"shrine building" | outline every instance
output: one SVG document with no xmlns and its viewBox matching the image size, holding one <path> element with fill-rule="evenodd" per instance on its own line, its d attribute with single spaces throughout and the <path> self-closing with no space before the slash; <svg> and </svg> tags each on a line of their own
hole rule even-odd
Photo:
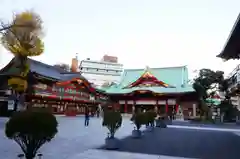
<svg viewBox="0 0 240 159">
<path fill-rule="evenodd" d="M 108 96 L 104 94 L 104 92 L 93 87 L 89 81 L 84 78 L 79 72 L 69 72 L 41 62 L 32 59 L 28 59 L 28 63 L 30 67 L 30 70 L 27 77 L 28 87 L 25 93 L 25 104 L 23 104 L 32 108 L 36 108 L 43 107 L 48 109 L 54 114 L 64 114 L 68 116 L 74 116 L 78 114 L 84 114 L 86 107 L 89 107 L 94 112 L 100 104 L 103 104 L 108 101 Z M 14 92 L 8 85 L 8 79 L 12 77 L 18 77 L 20 73 L 20 68 L 18 65 L 19 61 L 14 58 L 5 67 L 0 70 L 0 116 L 8 116 L 14 111 L 13 104 L 16 100 L 16 96 Z"/>
<path fill-rule="evenodd" d="M 180 67 L 151 68 L 146 67 L 146 69 L 125 69 L 120 84 L 114 84 L 105 90 L 111 100 L 118 104 L 120 111 L 124 113 L 131 113 L 138 109 L 144 109 L 146 110 L 153 109 L 161 114 L 171 114 L 173 111 L 178 112 L 180 108 L 185 119 L 197 116 L 197 97 L 196 93 L 191 84 L 189 84 L 188 74 L 188 70 L 186 66 L 182 66 Z"/>
</svg>

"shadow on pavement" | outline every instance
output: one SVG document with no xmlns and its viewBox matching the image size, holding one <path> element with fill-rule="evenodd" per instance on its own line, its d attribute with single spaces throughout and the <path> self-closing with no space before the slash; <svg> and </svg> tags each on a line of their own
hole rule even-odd
<svg viewBox="0 0 240 159">
<path fill-rule="evenodd" d="M 138 153 L 159 155 L 163 155 L 179 157 L 197 158 L 208 159 L 239 159 L 240 137 L 229 132 L 205 131 L 199 130 L 181 129 L 171 128 L 163 129 L 155 128 L 154 132 L 144 132 L 144 136 L 140 139 L 133 139 L 132 137 L 128 137 L 120 140 L 120 147 L 117 151 Z M 103 146 L 98 149 L 105 149 L 105 146 Z"/>
<path fill-rule="evenodd" d="M 187 126 L 205 127 L 213 128 L 234 129 L 240 129 L 240 125 L 238 125 L 235 123 L 221 123 L 217 124 L 209 123 L 205 123 L 190 121 L 174 121 L 173 120 L 172 125 Z"/>
</svg>

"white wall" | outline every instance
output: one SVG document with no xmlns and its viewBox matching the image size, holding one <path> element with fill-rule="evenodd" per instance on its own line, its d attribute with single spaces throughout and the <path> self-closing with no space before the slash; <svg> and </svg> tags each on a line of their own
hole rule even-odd
<svg viewBox="0 0 240 159">
<path fill-rule="evenodd" d="M 83 76 L 88 80 L 89 80 L 89 82 L 93 83 L 98 86 L 100 86 L 107 82 L 113 82 L 118 83 L 120 81 L 121 77 L 122 76 L 114 76 L 110 75 L 98 74 L 100 75 L 87 73 L 82 73 Z"/>
<path fill-rule="evenodd" d="M 83 67 L 79 70 L 83 73 L 86 73 L 99 74 L 111 75 L 116 76 L 120 76 L 122 72 L 123 71 L 117 70 L 102 69 L 96 68 L 91 68 Z"/>
<path fill-rule="evenodd" d="M 121 80 L 121 76 L 123 71 L 123 65 L 118 63 L 103 62 L 99 62 L 87 60 L 82 60 L 79 67 L 82 74 L 82 75 L 92 83 L 98 86 L 102 86 L 104 83 L 109 82 L 109 83 L 112 82 L 117 83 Z"/>
<path fill-rule="evenodd" d="M 121 71 L 123 69 L 123 65 L 121 64 L 115 63 L 103 62 L 87 61 L 82 61 L 80 67 L 95 68 L 104 69 L 119 70 Z"/>
</svg>

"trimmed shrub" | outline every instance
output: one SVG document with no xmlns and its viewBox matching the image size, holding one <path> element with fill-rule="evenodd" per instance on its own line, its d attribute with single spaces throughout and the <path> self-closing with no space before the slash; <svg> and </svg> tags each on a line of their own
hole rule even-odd
<svg viewBox="0 0 240 159">
<path fill-rule="evenodd" d="M 152 127 L 154 125 L 155 119 L 157 115 L 154 111 L 149 111 L 145 113 L 146 117 L 146 124 L 150 124 Z"/>
<path fill-rule="evenodd" d="M 142 125 L 146 124 L 146 117 L 145 113 L 138 112 L 138 113 L 133 114 L 132 119 L 131 117 L 131 122 L 132 120 L 135 125 L 138 131 L 140 129 Z"/>
<path fill-rule="evenodd" d="M 16 112 L 9 120 L 6 124 L 5 129 L 5 133 L 8 138 L 13 140 L 17 142 L 17 143 L 21 148 L 24 154 L 26 159 L 32 159 L 35 157 L 38 150 L 41 146 L 47 142 L 49 142 L 54 138 L 58 131 L 57 128 L 58 127 L 58 123 L 54 115 L 50 113 L 47 111 L 41 110 L 43 111 L 34 111 L 26 110 L 24 111 Z"/>
<path fill-rule="evenodd" d="M 109 110 L 105 112 L 104 111 L 103 121 L 102 125 L 106 127 L 107 127 L 107 130 L 108 128 L 110 134 L 110 138 L 114 138 L 114 136 L 117 130 L 121 127 L 122 123 L 122 117 L 120 112 L 113 110 Z"/>
</svg>

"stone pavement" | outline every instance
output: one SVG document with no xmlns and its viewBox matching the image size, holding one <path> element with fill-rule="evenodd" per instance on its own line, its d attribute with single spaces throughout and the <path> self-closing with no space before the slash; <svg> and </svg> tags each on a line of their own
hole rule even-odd
<svg viewBox="0 0 240 159">
<path fill-rule="evenodd" d="M 96 118 L 91 118 L 89 127 L 84 126 L 84 117 L 57 117 L 59 124 L 59 131 L 55 138 L 51 142 L 44 145 L 43 146 L 40 151 L 44 154 L 44 159 L 65 159 L 78 154 L 85 151 L 89 149 L 98 147 L 104 144 L 104 140 L 107 135 L 107 129 L 101 126 L 102 123 L 100 119 Z M 4 134 L 4 127 L 5 119 L 0 118 L 0 158 L 4 158 L 9 159 L 16 158 L 17 154 L 21 152 L 19 146 L 13 141 L 6 138 Z M 128 136 L 133 128 L 133 125 L 130 124 L 129 119 L 123 119 L 123 125 L 116 134 L 116 137 L 121 138 Z"/>
<path fill-rule="evenodd" d="M 101 121 L 97 118 L 91 118 L 89 127 L 84 127 L 84 117 L 57 117 L 59 124 L 59 132 L 52 142 L 46 144 L 40 150 L 44 155 L 43 159 L 106 159 L 110 158 L 120 159 L 124 158 L 139 159 L 158 159 L 156 158 L 165 159 L 177 159 L 181 157 L 190 158 L 209 158 L 213 159 L 217 157 L 219 159 L 232 159 L 239 158 L 240 137 L 231 132 L 216 131 L 208 130 L 183 128 L 179 127 L 164 129 L 157 129 L 154 133 L 146 132 L 143 138 L 139 140 L 135 140 L 130 137 L 128 137 L 131 133 L 133 126 L 127 117 L 124 118 L 122 127 L 117 131 L 116 136 L 117 138 L 121 139 L 121 148 L 117 151 L 109 151 L 103 150 L 104 140 L 107 135 L 107 129 L 101 126 Z M 6 119 L 0 117 L 0 158 L 7 159 L 15 159 L 18 153 L 21 153 L 19 146 L 13 141 L 6 138 L 4 134 L 4 126 Z M 175 157 L 168 157 L 173 156 Z"/>
<path fill-rule="evenodd" d="M 143 139 L 134 139 L 130 137 L 124 138 L 126 139 L 121 140 L 121 145 L 118 151 L 123 152 L 140 153 L 144 154 L 161 155 L 179 157 L 191 158 L 214 159 L 239 159 L 240 137 L 236 135 L 232 132 L 214 131 L 210 130 L 177 128 L 169 128 L 165 129 L 155 129 L 154 132 L 145 132 Z M 104 146 L 99 148 L 104 150 Z"/>
<path fill-rule="evenodd" d="M 68 159 L 113 159 L 111 158 L 116 159 L 191 159 L 193 158 L 176 157 L 160 155 L 153 155 L 149 154 L 135 153 L 125 152 L 113 151 L 101 150 L 91 149 L 72 157 Z"/>
<path fill-rule="evenodd" d="M 172 125 L 187 126 L 200 127 L 215 128 L 230 129 L 239 129 L 240 131 L 240 125 L 238 125 L 235 123 L 221 123 L 217 124 L 205 123 L 186 121 L 180 121 L 174 120 L 172 123 Z"/>
<path fill-rule="evenodd" d="M 175 128 L 188 129 L 203 130 L 219 131 L 226 132 L 238 132 L 239 134 L 240 130 L 239 128 L 229 128 L 215 127 L 211 127 L 207 126 L 209 127 L 197 126 L 193 126 L 177 125 L 168 125 L 168 128 Z"/>
</svg>

